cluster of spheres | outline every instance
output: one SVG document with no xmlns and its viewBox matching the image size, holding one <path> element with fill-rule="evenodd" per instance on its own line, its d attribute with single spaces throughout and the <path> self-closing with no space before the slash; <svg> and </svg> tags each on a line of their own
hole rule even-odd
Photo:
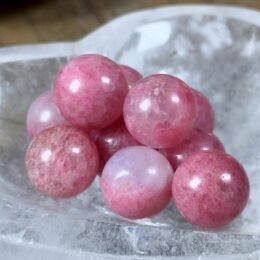
<svg viewBox="0 0 260 260">
<path fill-rule="evenodd" d="M 226 225 L 241 213 L 245 207 L 249 196 L 249 181 L 244 169 L 236 159 L 226 153 L 223 144 L 213 133 L 215 122 L 214 111 L 208 99 L 200 92 L 190 87 L 180 79 L 171 75 L 157 74 L 143 78 L 139 72 L 127 66 L 118 64 L 104 56 L 93 54 L 86 54 L 73 59 L 63 66 L 55 78 L 53 89 L 46 91 L 33 101 L 27 113 L 27 128 L 31 141 L 27 149 L 25 162 L 29 179 L 38 190 L 48 196 L 62 198 L 74 196 L 86 190 L 97 176 L 100 180 L 100 187 L 107 206 L 123 217 L 131 219 L 150 217 L 160 212 L 172 201 L 185 219 L 191 223 L 206 228 L 216 228 Z"/>
</svg>

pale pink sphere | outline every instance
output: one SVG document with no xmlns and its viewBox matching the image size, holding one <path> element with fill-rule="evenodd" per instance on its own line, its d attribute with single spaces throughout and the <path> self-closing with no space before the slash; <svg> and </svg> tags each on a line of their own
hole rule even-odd
<svg viewBox="0 0 260 260">
<path fill-rule="evenodd" d="M 215 116 L 214 111 L 209 101 L 205 95 L 197 90 L 193 89 L 192 88 L 194 95 L 195 99 L 197 108 L 197 117 L 195 123 L 195 127 L 196 129 L 200 129 L 206 132 L 213 132 L 215 124 Z"/>
<path fill-rule="evenodd" d="M 98 149 L 100 157 L 100 163 L 102 169 L 103 167 L 107 161 L 114 153 L 123 148 L 130 146 L 138 145 L 139 144 L 131 135 L 128 131 L 125 125 L 123 118 L 120 118 L 119 120 L 113 123 L 113 124 L 106 128 L 97 130 L 93 130 L 90 132 L 90 136 L 93 141 L 94 141 Z"/>
<path fill-rule="evenodd" d="M 207 133 L 200 130 L 194 130 L 190 136 L 181 143 L 172 148 L 169 148 L 160 150 L 161 153 L 168 159 L 172 166 L 175 171 L 183 161 L 184 161 L 190 156 L 195 153 L 200 151 L 215 150 L 225 151 L 224 147 L 220 141 L 216 136 L 211 133 Z"/>
<path fill-rule="evenodd" d="M 101 187 L 105 201 L 112 210 L 124 217 L 132 219 L 138 219 L 148 217 L 158 213 L 166 207 L 171 197 L 171 188 L 173 173 L 172 169 L 167 159 L 158 152 L 150 148 L 142 146 L 134 146 L 122 149 L 115 153 L 109 160 L 105 166 L 101 178 Z"/>
<path fill-rule="evenodd" d="M 57 104 L 63 115 L 72 125 L 88 130 L 96 128 L 105 128 L 119 118 L 122 114 L 124 100 L 128 90 L 127 82 L 119 66 L 111 60 L 100 55 L 88 54 L 74 58 L 63 67 L 56 78 L 54 86 Z"/>
<path fill-rule="evenodd" d="M 34 100 L 29 109 L 27 113 L 27 118 L 26 122 L 27 126 L 27 130 L 30 136 L 33 137 L 42 131 L 46 129 L 57 125 L 68 124 L 68 122 L 64 119 L 54 101 L 54 99 L 53 92 L 49 90 L 43 93 Z"/>
<path fill-rule="evenodd" d="M 219 151 L 206 151 L 202 152 L 199 152 L 191 156 L 181 164 L 175 173 L 173 180 L 172 192 L 173 192 L 175 204 L 185 219 L 191 223 L 206 228 L 214 228 L 223 226 L 229 223 L 242 212 L 246 205 L 249 194 L 249 183 L 248 178 L 242 166 L 233 158 L 231 156 Z"/>
<path fill-rule="evenodd" d="M 124 65 L 119 65 L 125 77 L 128 84 L 128 86 L 130 89 L 133 85 L 135 83 L 139 80 L 142 79 L 142 75 L 139 72 L 132 68 L 128 66 Z"/>
<path fill-rule="evenodd" d="M 156 74 L 158 75 L 152 75 L 137 82 L 134 87 L 130 89 L 125 101 L 124 108 L 124 118 L 128 129 L 135 139 L 147 146 L 155 148 L 165 148 L 172 147 L 181 142 L 190 135 L 193 129 L 196 117 L 196 109 L 194 97 L 191 89 L 181 80 L 175 77 L 168 75 Z"/>
<path fill-rule="evenodd" d="M 26 157 L 26 165 L 28 177 L 34 186 L 40 191 L 51 197 L 70 197 L 78 194 L 86 189 L 92 182 L 97 174 L 99 166 L 99 161 L 97 149 L 94 143 L 89 138 L 87 134 L 80 130 L 71 126 L 57 126 L 43 131 L 32 140 L 27 150 Z"/>
</svg>

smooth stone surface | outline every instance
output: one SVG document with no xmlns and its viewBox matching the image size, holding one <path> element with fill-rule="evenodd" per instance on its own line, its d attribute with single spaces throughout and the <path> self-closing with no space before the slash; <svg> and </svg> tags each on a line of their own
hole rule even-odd
<svg viewBox="0 0 260 260">
<path fill-rule="evenodd" d="M 33 137 L 42 131 L 48 128 L 58 125 L 68 124 L 68 123 L 61 114 L 59 109 L 56 105 L 54 101 L 53 93 L 51 90 L 47 90 L 49 91 L 44 92 L 33 101 L 28 111 L 26 120 L 27 130 L 30 136 Z"/>
<path fill-rule="evenodd" d="M 165 148 L 172 147 L 181 142 L 190 135 L 195 123 L 196 115 L 196 110 L 194 97 L 190 88 L 181 80 L 175 77 L 168 75 L 157 74 L 150 76 L 139 81 L 135 84 L 135 87 L 130 89 L 124 104 L 124 117 L 128 130 L 134 137 L 137 140 L 144 145 L 155 148 Z"/>
<path fill-rule="evenodd" d="M 91 184 L 98 172 L 99 162 L 98 153 L 95 145 L 84 132 L 73 127 L 69 126 L 57 126 L 43 131 L 35 138 L 31 142 L 27 150 L 26 157 L 26 165 L 28 177 L 34 186 L 40 191 L 49 196 L 56 197 L 70 197 L 78 194 L 86 189 Z"/>
<path fill-rule="evenodd" d="M 197 115 L 195 123 L 195 128 L 198 129 L 202 130 L 206 132 L 213 132 L 215 125 L 215 116 L 214 111 L 209 101 L 205 95 L 201 92 L 197 90 L 193 89 L 193 92 L 195 97 L 195 101 L 197 109 Z"/>
<path fill-rule="evenodd" d="M 171 186 L 173 174 L 172 168 L 166 158 L 156 151 L 150 148 L 142 146 L 134 146 L 125 148 L 115 153 L 109 160 L 105 166 L 101 178 L 101 187 L 105 201 L 112 210 L 124 217 L 132 219 L 138 219 L 148 217 L 158 213 L 165 208 L 169 201 L 171 196 Z"/>
<path fill-rule="evenodd" d="M 180 166 L 175 173 L 173 181 L 172 191 L 176 207 L 177 207 L 185 219 L 193 224 L 206 228 L 214 228 L 221 227 L 229 223 L 241 213 L 245 207 L 249 196 L 249 183 L 248 178 L 243 167 L 231 156 L 219 151 L 205 151 L 203 152 L 199 152 L 191 156 L 184 162 Z"/>
<path fill-rule="evenodd" d="M 123 148 L 130 146 L 138 145 L 139 144 L 131 135 L 128 131 L 125 125 L 123 118 L 120 118 L 120 119 L 107 128 L 96 130 L 91 131 L 90 133 L 90 137 L 95 143 L 98 149 L 100 158 L 100 166 L 102 170 L 104 166 L 107 161 L 114 153 Z"/>
<path fill-rule="evenodd" d="M 129 90 L 133 85 L 134 83 L 141 79 L 142 79 L 142 75 L 136 70 L 128 66 L 124 65 L 119 65 L 125 77 L 128 84 Z"/>
<path fill-rule="evenodd" d="M 176 146 L 172 148 L 164 149 L 163 149 L 159 151 L 168 159 L 172 166 L 175 171 L 181 163 L 185 161 L 188 157 L 195 153 L 200 151 L 215 150 L 225 151 L 223 144 L 220 141 L 215 135 L 210 133 L 206 133 L 200 130 L 194 130 L 190 136 L 181 143 Z"/>
<path fill-rule="evenodd" d="M 119 66 L 111 60 L 101 55 L 87 54 L 75 58 L 68 62 L 60 71 L 56 78 L 54 85 L 56 102 L 63 115 L 72 125 L 88 130 L 96 128 L 105 128 L 119 118 L 122 114 L 124 99 L 128 90 L 127 82 Z"/>
</svg>

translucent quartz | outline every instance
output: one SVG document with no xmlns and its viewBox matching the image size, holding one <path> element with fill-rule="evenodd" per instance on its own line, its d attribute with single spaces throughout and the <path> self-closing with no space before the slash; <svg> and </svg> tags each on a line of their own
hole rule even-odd
<svg viewBox="0 0 260 260">
<path fill-rule="evenodd" d="M 128 84 L 128 87 L 131 88 L 134 83 L 141 79 L 142 79 L 142 75 L 139 72 L 132 68 L 128 66 L 124 65 L 120 65 L 120 67 L 125 77 Z"/>
<path fill-rule="evenodd" d="M 102 169 L 103 167 L 107 161 L 114 153 L 123 148 L 130 146 L 137 145 L 139 144 L 131 135 L 128 131 L 125 125 L 123 118 L 120 118 L 120 119 L 107 128 L 96 130 L 92 130 L 90 133 L 90 137 L 95 143 L 98 149 L 100 158 L 100 165 Z"/>
<path fill-rule="evenodd" d="M 161 153 L 168 159 L 172 166 L 175 171 L 179 165 L 184 161 L 191 155 L 197 152 L 202 151 L 212 150 L 216 150 L 225 151 L 224 147 L 218 138 L 214 135 L 210 133 L 206 133 L 200 130 L 194 130 L 190 136 L 181 143 L 174 147 L 160 150 Z"/>
<path fill-rule="evenodd" d="M 127 82 L 119 66 L 111 60 L 103 56 L 90 54 L 88 55 L 84 55 L 74 58 L 63 67 L 57 76 L 55 82 L 55 97 L 58 105 L 63 115 L 71 124 L 82 128 L 86 130 L 97 128 L 105 128 L 119 118 L 122 114 L 124 100 L 128 90 Z"/>
<path fill-rule="evenodd" d="M 171 197 L 171 186 L 173 174 L 172 168 L 166 158 L 156 151 L 150 148 L 142 146 L 133 146 L 131 147 L 125 148 L 115 153 L 109 160 L 105 166 L 101 178 L 101 187 L 105 200 L 110 208 L 121 216 L 132 219 L 136 219 L 148 217 L 158 213 L 166 207 Z"/>
<path fill-rule="evenodd" d="M 99 161 L 97 149 L 95 145 L 83 131 L 70 126 L 57 126 L 43 131 L 33 139 L 28 148 L 26 156 L 26 167 L 29 178 L 34 186 L 40 191 L 50 196 L 57 197 L 68 197 L 73 196 L 85 190 L 92 182 L 97 174 L 99 165 Z"/>
<path fill-rule="evenodd" d="M 27 130 L 30 136 L 32 137 L 36 135 L 43 130 L 57 125 L 68 124 L 66 120 L 64 119 L 54 101 L 53 93 L 50 90 L 43 93 L 34 100 L 29 109 L 27 113 L 27 120 L 26 122 L 27 126 Z"/>
<path fill-rule="evenodd" d="M 124 118 L 129 132 L 133 135 L 136 140 L 145 145 L 155 148 L 164 148 L 173 147 L 188 137 L 193 129 L 196 117 L 196 109 L 194 97 L 191 89 L 181 80 L 175 77 L 168 75 L 156 74 L 138 81 L 135 85 L 135 87 L 130 89 L 125 101 L 124 108 Z"/>
<path fill-rule="evenodd" d="M 247 202 L 249 194 L 249 184 L 247 176 L 242 166 L 233 158 L 231 156 L 219 151 L 206 151 L 202 152 L 199 152 L 189 157 L 186 161 L 181 164 L 175 173 L 173 181 L 173 193 L 175 204 L 185 219 L 196 225 L 207 228 L 213 228 L 220 227 L 229 223 L 242 212 Z"/>
<path fill-rule="evenodd" d="M 193 91 L 195 98 L 197 109 L 197 117 L 195 123 L 195 127 L 196 129 L 200 129 L 206 132 L 213 132 L 215 124 L 215 116 L 214 111 L 209 101 L 205 95 L 199 91 L 194 89 L 193 90 Z"/>
</svg>

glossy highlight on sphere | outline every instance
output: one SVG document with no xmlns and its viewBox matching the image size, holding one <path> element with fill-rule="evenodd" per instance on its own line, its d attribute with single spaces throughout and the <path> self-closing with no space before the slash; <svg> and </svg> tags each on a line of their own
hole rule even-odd
<svg viewBox="0 0 260 260">
<path fill-rule="evenodd" d="M 136 82 L 141 79 L 142 79 L 142 75 L 139 72 L 132 68 L 128 66 L 124 65 L 119 65 L 125 77 L 128 84 L 128 87 L 131 88 L 135 82 Z"/>
<path fill-rule="evenodd" d="M 173 170 L 176 170 L 180 164 L 184 161 L 190 156 L 195 153 L 201 151 L 216 150 L 225 151 L 224 147 L 218 138 L 214 135 L 210 133 L 206 133 L 200 130 L 194 130 L 190 136 L 181 143 L 176 146 L 172 148 L 164 149 L 160 150 L 161 153 L 168 159 L 171 164 L 173 168 Z"/>
<path fill-rule="evenodd" d="M 101 178 L 101 187 L 105 201 L 110 208 L 121 216 L 132 219 L 138 219 L 148 217 L 158 213 L 166 207 L 171 197 L 171 186 L 173 174 L 172 168 L 166 158 L 156 151 L 150 148 L 142 146 L 134 146 L 122 149 L 114 154 L 109 160 L 105 166 Z"/>
<path fill-rule="evenodd" d="M 54 85 L 56 102 L 64 117 L 73 125 L 81 128 L 85 130 L 89 130 L 97 128 L 102 128 L 106 127 L 118 119 L 122 114 L 124 100 L 128 90 L 127 82 L 119 66 L 111 60 L 100 55 L 88 54 L 74 58 L 63 67 L 57 76 Z"/>
<path fill-rule="evenodd" d="M 177 207 L 185 219 L 193 224 L 206 228 L 215 228 L 223 226 L 229 223 L 242 212 L 247 202 L 249 194 L 249 182 L 245 171 L 241 165 L 231 156 L 219 151 L 207 151 L 205 152 L 199 152 L 191 156 L 181 164 L 175 173 L 173 181 L 173 195 L 176 207 Z"/>
<path fill-rule="evenodd" d="M 123 148 L 130 146 L 138 145 L 139 144 L 131 135 L 128 131 L 125 125 L 123 118 L 120 118 L 120 119 L 107 128 L 96 130 L 91 131 L 90 133 L 90 137 L 95 143 L 98 149 L 100 157 L 100 165 L 102 169 L 103 167 L 107 161 L 114 153 Z"/>
<path fill-rule="evenodd" d="M 129 91 L 124 104 L 124 118 L 128 129 L 135 139 L 147 146 L 155 148 L 166 148 L 173 147 L 187 138 L 191 133 L 193 129 L 196 117 L 196 109 L 194 97 L 191 89 L 181 80 L 175 77 L 168 75 L 157 74 L 150 76 L 139 81 Z"/>
<path fill-rule="evenodd" d="M 32 140 L 27 150 L 26 157 L 26 165 L 28 177 L 34 186 L 40 191 L 51 197 L 70 197 L 78 194 L 86 189 L 92 182 L 97 174 L 99 166 L 99 161 L 97 149 L 95 145 L 83 131 L 70 126 L 57 126 L 43 131 Z"/>
<path fill-rule="evenodd" d="M 27 114 L 27 118 L 26 122 L 27 126 L 27 130 L 30 136 L 33 137 L 42 131 L 48 128 L 59 125 L 68 124 L 68 122 L 64 119 L 55 103 L 54 99 L 53 92 L 49 90 L 43 93 L 34 100 L 29 109 Z"/>
<path fill-rule="evenodd" d="M 194 128 L 195 127 L 196 129 L 200 129 L 206 132 L 213 132 L 215 124 L 215 116 L 214 111 L 209 101 L 204 94 L 203 95 L 200 91 L 193 89 L 192 88 L 193 91 L 196 103 L 197 111 L 197 115 Z"/>
</svg>

